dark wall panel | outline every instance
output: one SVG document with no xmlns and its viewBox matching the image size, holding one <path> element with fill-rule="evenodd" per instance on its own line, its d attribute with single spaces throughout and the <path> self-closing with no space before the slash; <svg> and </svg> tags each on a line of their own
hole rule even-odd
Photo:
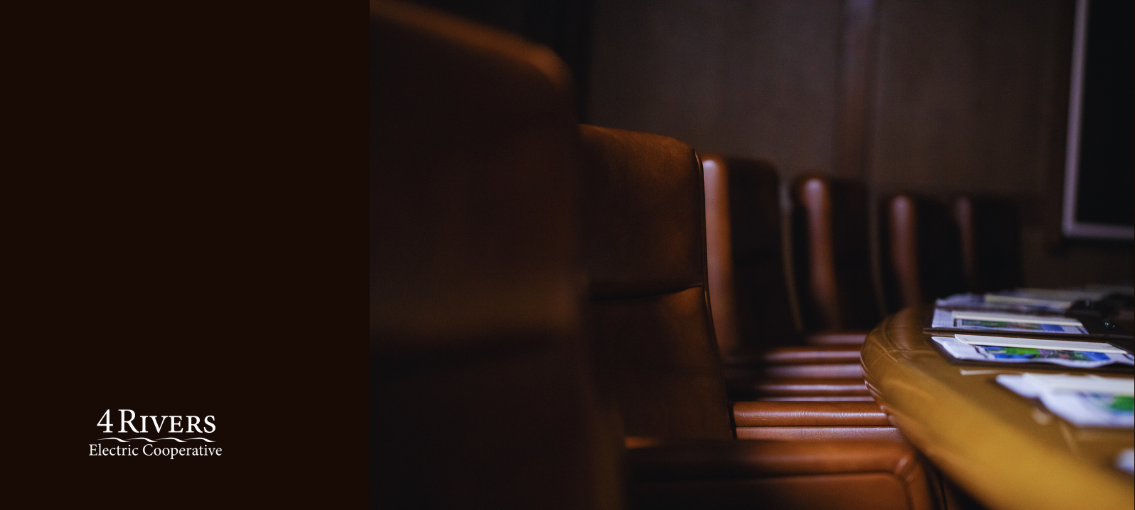
<svg viewBox="0 0 1135 510">
<path fill-rule="evenodd" d="M 769 160 L 783 171 L 815 170 L 829 172 L 832 167 L 839 49 L 841 3 L 833 0 L 800 2 L 792 1 L 752 2 L 730 1 L 624 1 L 600 0 L 595 3 L 592 46 L 589 104 L 589 121 L 598 125 L 669 135 L 687 142 L 701 150 Z"/>
<path fill-rule="evenodd" d="M 1038 195 L 1043 191 L 1050 130 L 1064 130 L 1059 105 L 1068 101 L 1054 96 L 1054 80 L 1067 81 L 1068 62 L 1053 62 L 1052 35 L 1057 13 L 1053 2 L 1025 0 L 989 2 L 976 0 L 915 2 L 893 0 L 880 2 L 874 138 L 872 142 L 873 163 L 869 172 L 873 184 L 881 188 L 977 192 L 1019 195 Z"/>
<path fill-rule="evenodd" d="M 740 2 L 731 0 L 595 1 L 593 12 L 587 116 L 595 124 L 663 134 L 686 141 L 699 150 L 772 161 L 787 179 L 805 170 L 863 176 L 874 189 L 990 194 L 1008 197 L 1022 206 L 1023 272 L 1027 285 L 1069 285 L 1132 279 L 1131 246 L 1068 245 L 1052 250 L 1059 222 L 1066 129 L 1074 4 L 1069 0 L 931 0 L 857 0 Z"/>
</svg>

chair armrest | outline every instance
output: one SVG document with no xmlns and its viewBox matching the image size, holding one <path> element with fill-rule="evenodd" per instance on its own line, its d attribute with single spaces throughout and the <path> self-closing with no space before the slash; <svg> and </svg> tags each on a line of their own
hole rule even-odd
<svg viewBox="0 0 1135 510">
<path fill-rule="evenodd" d="M 766 378 L 855 378 L 859 379 L 863 378 L 863 371 L 862 366 L 859 362 L 851 363 L 809 363 L 773 365 L 760 369 L 759 373 Z"/>
<path fill-rule="evenodd" d="M 828 331 L 805 334 L 804 339 L 805 343 L 812 345 L 862 345 L 869 331 Z"/>
<path fill-rule="evenodd" d="M 859 344 L 827 344 L 775 347 L 763 350 L 743 350 L 730 353 L 724 356 L 723 362 L 725 366 L 737 368 L 758 368 L 772 365 L 811 364 L 822 363 L 833 364 L 860 363 L 861 338 Z"/>
<path fill-rule="evenodd" d="M 810 345 L 806 346 L 777 347 L 769 349 L 764 352 L 761 359 L 767 365 L 831 363 L 859 363 L 861 358 L 860 354 L 861 346 L 857 345 Z"/>
<path fill-rule="evenodd" d="M 724 371 L 728 393 L 733 401 L 777 401 L 800 400 L 873 401 L 863 377 L 768 377 L 761 371 L 739 370 L 726 367 Z"/>
<path fill-rule="evenodd" d="M 921 510 L 934 508 L 934 498 L 918 454 L 906 443 L 883 440 L 828 441 L 791 442 L 729 440 L 688 440 L 653 444 L 628 450 L 627 461 L 629 479 L 628 494 L 631 508 L 817 508 L 824 509 L 885 508 Z"/>
<path fill-rule="evenodd" d="M 840 474 L 878 472 L 906 476 L 917 463 L 917 453 L 907 444 L 884 440 L 805 441 L 801 442 L 697 439 L 693 440 L 667 440 L 627 450 L 627 463 L 630 479 L 636 481 L 720 479 L 734 479 L 773 476 Z"/>
<path fill-rule="evenodd" d="M 857 426 L 892 426 L 880 406 L 873 402 L 821 402 L 761 401 L 759 402 L 737 402 L 733 404 L 734 423 L 738 427 L 834 427 Z"/>
<path fill-rule="evenodd" d="M 870 393 L 863 378 L 762 378 L 751 382 L 751 386 L 755 393 L 764 397 L 819 396 L 863 396 L 870 397 Z"/>
</svg>

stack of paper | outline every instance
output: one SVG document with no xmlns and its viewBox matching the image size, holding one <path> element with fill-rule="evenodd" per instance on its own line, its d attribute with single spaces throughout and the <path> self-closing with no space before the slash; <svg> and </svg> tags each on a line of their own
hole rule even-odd
<svg viewBox="0 0 1135 510">
<path fill-rule="evenodd" d="M 1022 375 L 1000 375 L 995 379 L 1003 386 L 1027 398 L 1038 398 L 1049 411 L 1078 426 L 1115 427 L 1130 428 L 1135 427 L 1135 411 L 1133 407 L 1135 396 L 1135 379 L 1103 377 L 1091 375 L 1081 376 L 1058 374 L 1054 375 L 1026 373 Z"/>
<path fill-rule="evenodd" d="M 1026 313 L 1065 313 L 1076 301 L 1085 300 L 1097 301 L 1113 293 L 1130 293 L 1129 288 L 1120 286 L 1100 286 L 1096 285 L 1073 289 L 1044 289 L 1024 288 L 985 294 L 957 294 L 935 301 L 938 307 L 979 309 L 990 311 L 1004 311 Z"/>
<path fill-rule="evenodd" d="M 975 294 L 963 293 L 937 299 L 935 304 L 939 307 L 1019 313 L 1039 313 L 1064 314 L 1071 304 L 1064 302 L 1045 302 L 1029 300 L 1001 299 L 992 294 Z"/>
<path fill-rule="evenodd" d="M 1000 312 L 985 312 L 936 309 L 933 317 L 931 327 L 935 328 L 958 329 L 980 331 L 1051 333 L 1083 335 L 1088 335 L 1087 331 L 1079 320 L 1065 317 L 1016 314 Z"/>
<path fill-rule="evenodd" d="M 984 303 L 984 295 L 967 293 L 961 293 L 948 296 L 944 298 L 937 298 L 935 305 L 942 307 L 981 307 Z"/>
<path fill-rule="evenodd" d="M 1072 306 L 1074 302 L 1081 300 L 1099 300 L 1106 296 L 1107 290 L 1092 289 L 1058 290 L 1021 288 L 1014 290 L 995 293 L 985 295 L 985 303 L 998 303 L 1022 305 L 1064 310 Z"/>
<path fill-rule="evenodd" d="M 1106 343 L 1028 338 L 1015 338 L 958 334 L 953 336 L 935 336 L 931 338 L 954 358 L 963 360 L 1010 363 L 1041 362 L 1076 368 L 1094 368 L 1116 363 L 1130 365 L 1135 365 L 1135 357 L 1123 350 Z"/>
</svg>

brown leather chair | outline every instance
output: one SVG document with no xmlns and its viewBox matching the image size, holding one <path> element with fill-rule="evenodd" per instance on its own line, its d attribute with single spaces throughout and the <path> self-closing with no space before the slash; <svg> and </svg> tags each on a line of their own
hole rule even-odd
<svg viewBox="0 0 1135 510">
<path fill-rule="evenodd" d="M 845 340 L 861 344 L 867 332 L 881 321 L 872 274 L 869 223 L 869 195 L 863 183 L 856 180 L 834 178 L 817 174 L 808 174 L 795 179 L 790 194 L 792 206 L 793 255 L 797 296 L 805 331 L 824 334 L 813 335 L 813 342 L 836 341 L 842 332 Z"/>
<path fill-rule="evenodd" d="M 871 400 L 862 378 L 858 345 L 807 345 L 794 320 L 784 267 L 778 175 L 774 167 L 766 162 L 723 157 L 710 154 L 703 161 L 706 202 L 707 249 L 710 296 L 714 309 L 713 320 L 723 358 L 731 397 L 735 400 L 771 399 L 784 400 Z"/>
<path fill-rule="evenodd" d="M 880 205 L 880 268 L 884 296 L 888 313 L 953 294 L 966 291 L 959 230 L 949 206 L 943 200 L 911 194 L 897 194 L 882 201 Z"/>
<path fill-rule="evenodd" d="M 370 498 L 373 508 L 617 508 L 622 505 L 621 442 L 601 414 L 581 333 L 580 306 L 583 294 L 578 217 L 579 140 L 564 75 L 550 51 L 505 35 L 407 5 L 385 2 L 371 4 L 370 187 L 370 396 Z"/>
<path fill-rule="evenodd" d="M 678 438 L 732 438 L 727 400 L 707 301 L 704 214 L 700 165 L 691 147 L 671 138 L 582 125 L 584 156 L 584 201 L 585 255 L 588 267 L 590 304 L 601 382 L 618 403 L 627 435 Z"/>
<path fill-rule="evenodd" d="M 398 4 L 371 5 L 371 475 L 371 506 L 406 508 L 462 507 L 613 508 L 620 506 L 619 451 L 596 398 L 578 328 L 580 283 L 575 172 L 578 140 L 553 56 L 522 42 L 448 18 Z M 894 442 L 775 442 L 704 441 L 697 445 L 665 445 L 634 449 L 636 502 L 656 489 L 681 489 L 673 470 L 688 470 L 699 484 L 724 469 L 745 474 L 741 484 L 689 502 L 691 508 L 728 496 L 744 507 L 768 497 L 791 504 L 831 503 L 816 495 L 851 489 L 861 491 L 864 505 L 892 502 L 896 493 L 920 503 L 919 466 L 912 451 Z M 825 483 L 801 493 L 800 481 Z M 683 323 L 681 312 L 669 324 Z"/>
<path fill-rule="evenodd" d="M 788 440 L 796 441 L 809 440 L 852 439 L 882 439 L 905 442 L 904 436 L 891 424 L 880 406 L 872 401 L 775 401 L 766 399 L 762 401 L 738 402 L 733 403 L 733 417 L 737 439 Z"/>
<path fill-rule="evenodd" d="M 585 250 L 589 276 L 591 332 L 598 356 L 601 391 L 614 397 L 628 441 L 632 507 L 732 508 L 774 503 L 786 508 L 932 508 L 933 500 L 918 456 L 907 444 L 891 439 L 830 440 L 800 432 L 766 431 L 778 441 L 735 441 L 730 418 L 736 418 L 727 401 L 708 297 L 703 180 L 697 155 L 685 144 L 662 136 L 583 126 Z M 739 422 L 758 427 L 788 429 L 803 422 L 822 422 L 823 410 L 812 409 L 811 419 L 792 409 L 777 416 L 767 407 L 776 403 L 753 403 L 767 406 L 753 412 L 759 417 L 748 423 L 742 406 Z M 877 426 L 882 413 L 877 410 L 862 423 L 843 423 L 848 428 Z M 833 406 L 829 420 L 840 420 L 838 406 Z"/>
<path fill-rule="evenodd" d="M 1015 203 L 1009 199 L 993 197 L 960 195 L 954 198 L 951 204 L 954 219 L 959 228 L 963 271 L 969 292 L 978 293 L 992 292 L 1020 287 L 1022 283 L 1020 244 L 1020 219 Z"/>
</svg>

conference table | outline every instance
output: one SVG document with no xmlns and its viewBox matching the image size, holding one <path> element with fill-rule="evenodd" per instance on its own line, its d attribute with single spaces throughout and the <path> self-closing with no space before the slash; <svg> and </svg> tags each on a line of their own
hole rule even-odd
<svg viewBox="0 0 1135 510">
<path fill-rule="evenodd" d="M 902 434 L 942 472 L 984 505 L 994 509 L 1132 508 L 1135 497 L 1135 477 L 1114 467 L 1118 453 L 1135 445 L 1132 429 L 1078 428 L 1045 410 L 1041 405 L 1016 394 L 994 382 L 997 374 L 1044 373 L 1086 373 L 1058 367 L 1048 368 L 952 364 L 933 347 L 922 328 L 933 307 L 911 307 L 888 317 L 867 336 L 862 351 L 863 373 L 870 392 Z M 1102 374 L 1120 377 L 1132 377 L 1124 374 Z"/>
</svg>

